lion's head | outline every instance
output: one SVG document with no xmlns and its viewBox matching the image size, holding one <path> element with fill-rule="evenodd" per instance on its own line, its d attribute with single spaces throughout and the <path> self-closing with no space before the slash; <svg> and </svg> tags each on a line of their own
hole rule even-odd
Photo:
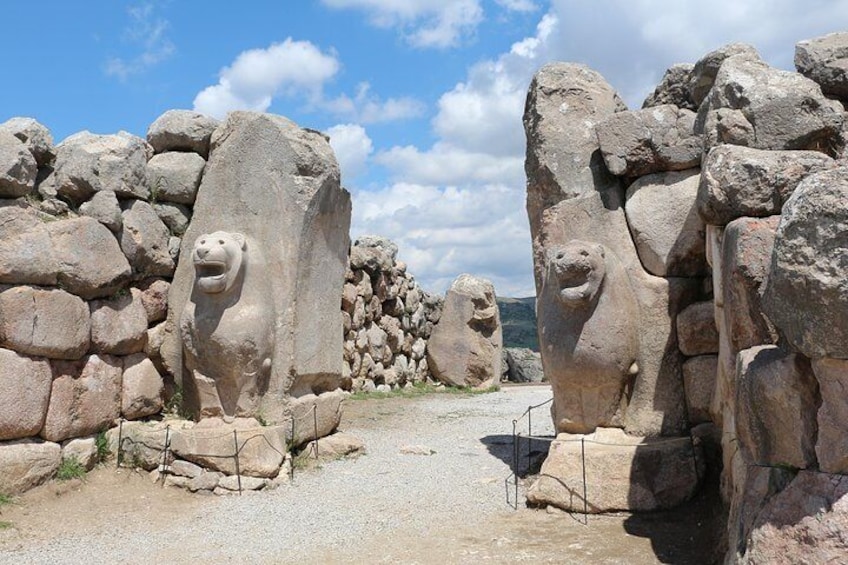
<svg viewBox="0 0 848 565">
<path fill-rule="evenodd" d="M 552 249 L 547 254 L 549 284 L 555 284 L 559 291 L 559 299 L 568 306 L 576 306 L 592 302 L 596 297 L 600 289 L 605 276 L 605 253 L 603 245 L 577 240 L 572 240 L 566 244 Z"/>
<path fill-rule="evenodd" d="M 219 231 L 213 233 L 199 236 L 195 242 L 192 254 L 196 277 L 196 285 L 199 290 L 208 294 L 214 294 L 228 291 L 238 278 L 243 261 L 243 255 L 246 245 L 244 234 Z"/>
</svg>

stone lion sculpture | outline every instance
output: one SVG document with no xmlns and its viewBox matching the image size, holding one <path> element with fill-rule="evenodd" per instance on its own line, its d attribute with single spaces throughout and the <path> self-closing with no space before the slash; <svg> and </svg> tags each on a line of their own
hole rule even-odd
<svg viewBox="0 0 848 565">
<path fill-rule="evenodd" d="M 183 345 L 185 368 L 196 389 L 200 417 L 222 417 L 229 422 L 235 417 L 256 415 L 261 394 L 266 389 L 271 368 L 274 337 L 273 315 L 257 282 L 263 273 L 249 272 L 248 243 L 242 234 L 219 231 L 198 236 L 192 249 L 191 258 L 195 271 L 195 280 L 192 293 L 181 315 L 180 328 Z"/>
<path fill-rule="evenodd" d="M 544 372 L 552 386 L 554 399 L 552 414 L 557 432 L 572 433 L 589 433 L 599 426 L 622 426 L 627 402 L 638 367 L 638 306 L 626 272 L 616 256 L 601 244 L 572 240 L 566 244 L 549 249 L 546 254 L 546 269 L 537 306 L 540 342 Z"/>
</svg>

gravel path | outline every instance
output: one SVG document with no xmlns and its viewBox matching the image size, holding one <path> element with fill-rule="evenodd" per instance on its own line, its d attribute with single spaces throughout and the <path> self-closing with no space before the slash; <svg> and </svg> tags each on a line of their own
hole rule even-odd
<svg viewBox="0 0 848 565">
<path fill-rule="evenodd" d="M 412 399 L 371 400 L 350 402 L 342 429 L 364 439 L 368 454 L 357 459 L 326 463 L 321 470 L 297 473 L 294 483 L 270 492 L 220 498 L 193 496 L 191 502 L 176 502 L 172 512 L 159 512 L 154 521 L 144 512 L 113 517 L 106 516 L 83 528 L 65 527 L 50 538 L 26 538 L 0 545 L 0 562 L 31 563 L 256 563 L 397 562 L 399 554 L 408 556 L 401 561 L 430 563 L 438 557 L 423 555 L 407 560 L 414 544 L 405 552 L 403 546 L 417 539 L 457 536 L 483 528 L 491 520 L 513 512 L 506 503 L 504 480 L 510 471 L 512 421 L 529 406 L 551 398 L 548 386 L 521 386 L 476 396 L 441 394 Z M 553 433 L 545 406 L 533 422 L 536 434 Z M 401 454 L 403 446 L 423 446 L 435 452 L 430 455 Z M 73 522 L 76 510 L 68 504 L 66 519 Z M 153 498 L 162 491 L 151 490 Z"/>
</svg>

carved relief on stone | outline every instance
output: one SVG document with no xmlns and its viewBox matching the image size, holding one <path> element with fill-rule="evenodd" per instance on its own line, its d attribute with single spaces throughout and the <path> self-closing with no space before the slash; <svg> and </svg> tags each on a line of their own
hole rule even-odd
<svg viewBox="0 0 848 565">
<path fill-rule="evenodd" d="M 262 273 L 255 271 L 256 252 L 242 234 L 217 231 L 199 236 L 195 242 L 191 256 L 195 272 L 194 285 L 181 317 L 180 326 L 186 375 L 192 380 L 198 396 L 200 417 L 223 417 L 228 420 L 236 417 L 256 415 L 260 397 L 267 388 L 271 369 L 274 338 L 273 306 L 268 302 Z"/>
<path fill-rule="evenodd" d="M 552 385 L 554 397 L 552 413 L 557 432 L 576 433 L 589 433 L 599 426 L 622 426 L 628 398 L 638 369 L 639 339 L 638 333 L 639 311 L 627 274 L 616 255 L 602 244 L 572 240 L 565 244 L 552 247 L 546 252 L 546 266 L 538 306 L 540 342 L 545 373 Z"/>
</svg>

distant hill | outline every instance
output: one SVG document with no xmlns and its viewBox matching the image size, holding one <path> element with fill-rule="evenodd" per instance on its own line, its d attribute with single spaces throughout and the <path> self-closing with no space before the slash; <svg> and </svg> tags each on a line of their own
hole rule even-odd
<svg viewBox="0 0 848 565">
<path fill-rule="evenodd" d="M 500 317 L 503 330 L 503 341 L 504 347 L 519 347 L 528 348 L 538 352 L 539 348 L 536 323 L 535 304 L 535 297 L 520 298 L 498 297 L 497 302 L 500 312 Z"/>
</svg>

